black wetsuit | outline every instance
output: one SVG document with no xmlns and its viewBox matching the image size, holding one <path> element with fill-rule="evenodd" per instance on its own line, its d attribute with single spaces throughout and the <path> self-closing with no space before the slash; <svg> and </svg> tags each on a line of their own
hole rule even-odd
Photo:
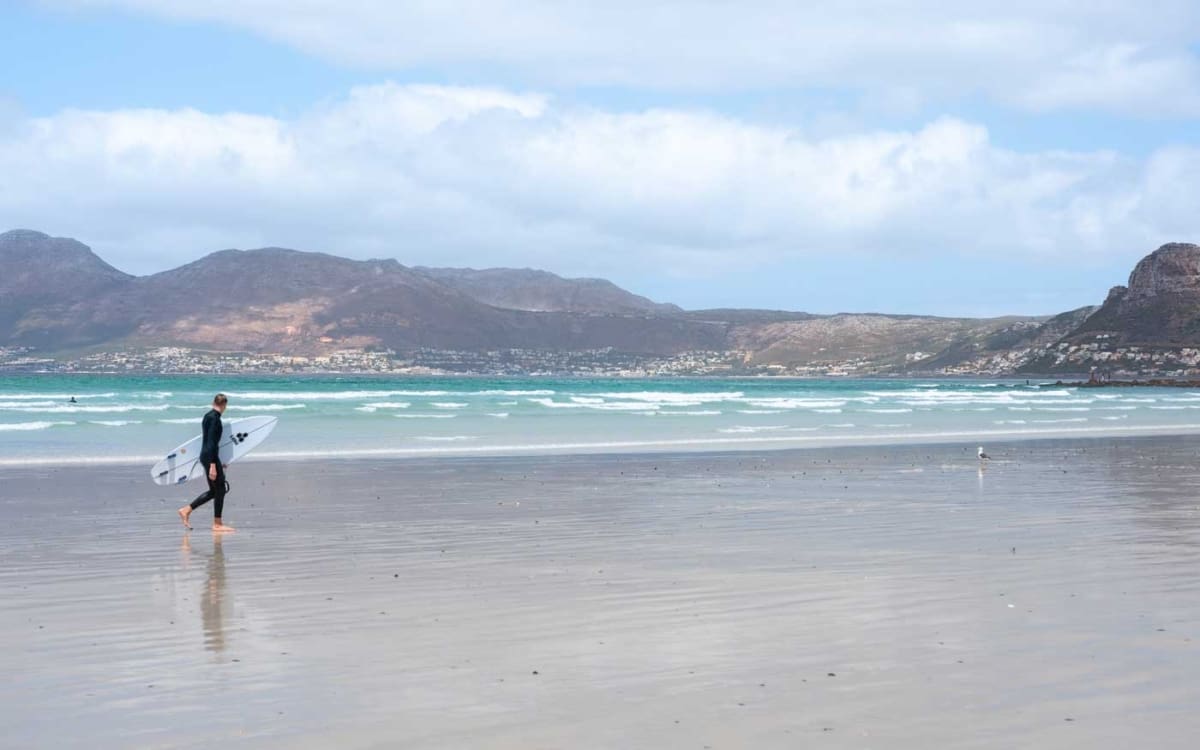
<svg viewBox="0 0 1200 750">
<path fill-rule="evenodd" d="M 221 518 L 227 487 L 224 472 L 219 457 L 219 446 L 223 430 L 220 412 L 212 408 L 204 417 L 202 424 L 202 444 L 200 459 L 208 485 L 208 490 L 196 498 L 189 506 L 194 510 L 210 500 L 214 500 L 214 518 Z M 212 479 L 208 469 L 216 464 L 216 478 Z"/>
</svg>

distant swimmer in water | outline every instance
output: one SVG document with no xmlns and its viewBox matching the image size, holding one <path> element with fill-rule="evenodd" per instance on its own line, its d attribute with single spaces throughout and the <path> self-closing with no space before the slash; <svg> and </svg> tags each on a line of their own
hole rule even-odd
<svg viewBox="0 0 1200 750">
<path fill-rule="evenodd" d="M 213 399 L 212 408 L 204 417 L 202 423 L 202 445 L 199 459 L 202 466 L 206 468 L 207 490 L 188 505 L 177 511 L 185 527 L 192 528 L 188 520 L 192 511 L 211 500 L 214 504 L 214 516 L 212 530 L 216 532 L 233 532 L 234 528 L 223 523 L 222 518 L 224 499 L 228 489 L 223 468 L 219 458 L 219 449 L 223 428 L 221 417 L 227 406 L 227 397 L 219 392 Z"/>
<path fill-rule="evenodd" d="M 77 401 L 75 397 L 73 396 L 72 396 L 68 402 L 74 404 L 78 402 Z"/>
</svg>

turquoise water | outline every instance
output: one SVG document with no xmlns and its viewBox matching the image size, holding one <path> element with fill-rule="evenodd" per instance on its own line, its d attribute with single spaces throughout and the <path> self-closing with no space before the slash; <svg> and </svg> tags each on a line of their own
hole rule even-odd
<svg viewBox="0 0 1200 750">
<path fill-rule="evenodd" d="M 11 375 L 0 377 L 0 464 L 51 462 L 67 457 L 93 462 L 152 460 L 197 433 L 200 419 L 216 390 L 231 395 L 227 419 L 264 414 L 279 416 L 280 426 L 256 456 L 299 459 L 322 456 L 447 455 L 763 448 L 867 442 L 961 441 L 969 443 L 1028 436 L 1086 435 L 1200 432 L 1200 391 L 1180 389 L 1081 389 L 1027 385 L 1025 381 L 897 380 L 668 379 L 494 378 L 390 378 L 370 377 Z"/>
</svg>

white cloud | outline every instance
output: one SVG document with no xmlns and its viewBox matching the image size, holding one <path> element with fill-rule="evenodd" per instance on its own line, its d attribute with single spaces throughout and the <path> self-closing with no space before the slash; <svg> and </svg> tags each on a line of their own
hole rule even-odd
<svg viewBox="0 0 1200 750">
<path fill-rule="evenodd" d="M 1025 263 L 1130 256 L 1169 239 L 1197 239 L 1200 223 L 1193 198 L 1200 190 L 1200 149 L 1170 148 L 1138 161 L 1111 153 L 1017 152 L 995 147 L 984 127 L 955 119 L 937 119 L 914 131 L 870 131 L 825 138 L 706 112 L 658 109 L 626 114 L 560 106 L 542 95 L 486 89 L 382 84 L 362 88 L 293 120 L 181 110 L 72 111 L 24 120 L 0 135 L 0 173 L 20 176 L 0 182 L 0 229 L 23 226 L 81 238 L 127 271 L 157 271 L 219 248 L 274 244 L 365 257 L 386 255 L 410 264 L 531 265 L 568 273 L 615 276 L 680 274 L 716 277 L 731 268 L 785 263 L 811 256 L 910 257 L 928 262 L 977 253 L 1003 253 Z"/>
<path fill-rule="evenodd" d="M 789 0 L 750 0 L 736 3 L 696 0 L 560 2 L 553 0 L 338 0 L 41 0 L 51 7 L 125 9 L 177 20 L 215 22 L 251 31 L 340 63 L 386 71 L 436 68 L 484 81 L 521 80 L 547 86 L 593 84 L 642 88 L 767 89 L 780 86 L 849 89 L 877 97 L 885 109 L 939 96 L 986 95 L 997 101 L 1035 110 L 1083 108 L 1151 116 L 1200 116 L 1200 5 L 1191 0 L 1114 0 L 1100 4 L 1044 0 L 904 2 L 869 0 L 851 3 L 806 3 Z"/>
<path fill-rule="evenodd" d="M 1146 114 L 1192 116 L 1200 115 L 1200 61 L 1194 53 L 1153 51 L 1122 43 L 1106 48 L 1091 49 L 1067 60 L 1035 81 L 1026 89 L 1013 95 L 1015 101 L 1032 110 L 1046 110 L 1067 107 L 1083 109 L 1105 109 L 1115 104 Z"/>
</svg>

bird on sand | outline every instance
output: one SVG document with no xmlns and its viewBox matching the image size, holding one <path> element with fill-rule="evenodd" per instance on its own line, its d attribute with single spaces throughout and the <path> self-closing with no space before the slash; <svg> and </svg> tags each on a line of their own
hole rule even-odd
<svg viewBox="0 0 1200 750">
<path fill-rule="evenodd" d="M 977 456 L 982 461 L 986 461 L 991 460 L 991 457 L 985 453 L 983 447 L 979 445 Z"/>
</svg>

